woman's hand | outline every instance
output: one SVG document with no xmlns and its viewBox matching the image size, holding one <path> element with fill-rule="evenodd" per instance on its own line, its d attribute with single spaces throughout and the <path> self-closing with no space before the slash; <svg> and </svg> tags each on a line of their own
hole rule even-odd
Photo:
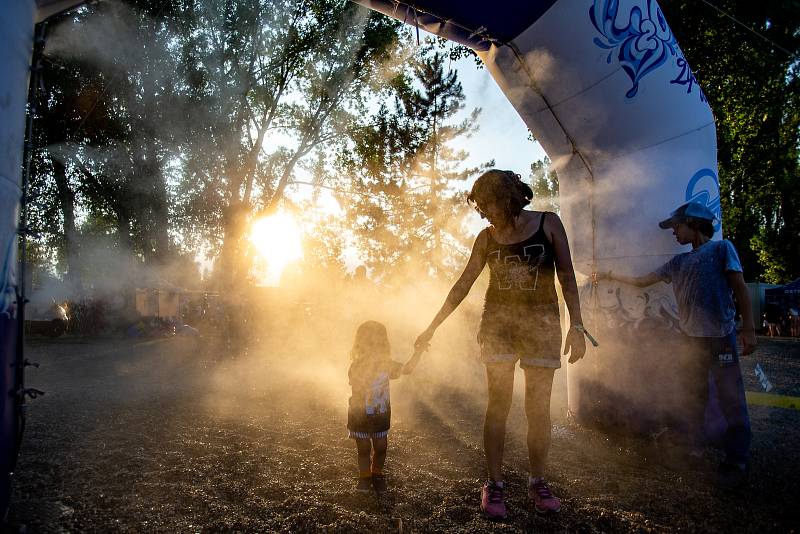
<svg viewBox="0 0 800 534">
<path fill-rule="evenodd" d="M 416 340 L 414 345 L 416 351 L 423 351 L 428 349 L 431 340 L 434 334 L 435 330 L 428 328 L 422 333 L 418 336 Z"/>
<path fill-rule="evenodd" d="M 585 341 L 583 332 L 571 326 L 568 332 L 566 338 L 563 354 L 570 354 L 569 363 L 574 363 L 581 359 L 584 356 L 586 349 Z"/>
</svg>

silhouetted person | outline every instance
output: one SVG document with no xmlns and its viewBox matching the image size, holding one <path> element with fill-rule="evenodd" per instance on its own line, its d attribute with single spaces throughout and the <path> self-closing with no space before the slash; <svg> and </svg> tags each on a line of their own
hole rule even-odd
<svg viewBox="0 0 800 534">
<path fill-rule="evenodd" d="M 564 353 L 571 352 L 571 364 L 584 356 L 585 344 L 578 292 L 566 234 L 560 219 L 555 213 L 523 210 L 533 198 L 532 190 L 513 172 L 494 169 L 479 176 L 467 199 L 490 225 L 478 234 L 465 270 L 450 291 L 443 305 L 428 327 L 417 339 L 416 347 L 426 346 L 439 326 L 465 298 L 473 284 L 488 263 L 490 279 L 478 336 L 481 347 L 481 358 L 487 369 L 488 401 L 484 426 L 484 446 L 487 462 L 488 478 L 481 490 L 481 509 L 490 518 L 506 518 L 502 469 L 506 422 L 512 399 L 515 366 L 518 359 L 525 374 L 525 407 L 527 416 L 529 465 L 528 497 L 538 512 L 556 512 L 560 510 L 560 500 L 552 494 L 543 477 L 551 440 L 550 401 L 554 371 L 561 366 L 561 334 L 558 302 L 554 279 L 557 273 L 572 324 L 567 331 Z"/>
<path fill-rule="evenodd" d="M 391 416 L 390 395 L 390 381 L 410 372 L 419 358 L 419 353 L 415 353 L 411 360 L 405 365 L 391 359 L 387 330 L 384 325 L 375 321 L 366 321 L 358 327 L 351 352 L 351 364 L 348 371 L 349 382 L 352 388 L 352 394 L 349 400 L 347 427 L 349 431 L 349 437 L 355 440 L 358 454 L 359 480 L 356 487 L 357 491 L 366 493 L 374 489 L 378 493 L 384 493 L 388 489 L 383 470 L 387 452 Z"/>
</svg>

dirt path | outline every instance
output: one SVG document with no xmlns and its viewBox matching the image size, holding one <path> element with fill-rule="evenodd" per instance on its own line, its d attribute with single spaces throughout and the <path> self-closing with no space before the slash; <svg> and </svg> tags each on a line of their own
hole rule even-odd
<svg viewBox="0 0 800 534">
<path fill-rule="evenodd" d="M 190 531 L 465 532 L 577 531 L 582 532 L 670 531 L 701 532 L 785 532 L 798 529 L 800 411 L 753 406 L 753 473 L 746 493 L 723 493 L 708 482 L 713 453 L 693 469 L 666 448 L 642 439 L 615 439 L 560 421 L 554 428 L 550 475 L 555 492 L 563 498 L 563 513 L 548 517 L 538 516 L 525 501 L 526 462 L 521 407 L 515 403 L 509 424 L 507 455 L 510 519 L 500 523 L 489 523 L 478 514 L 478 489 L 483 472 L 481 398 L 466 398 L 458 390 L 440 386 L 435 397 L 417 400 L 407 391 L 397 399 L 387 467 L 392 490 L 382 499 L 353 492 L 354 449 L 345 436 L 344 400 L 330 391 L 286 377 L 267 387 L 247 378 L 236 363 L 213 361 L 214 352 L 201 340 L 176 339 L 135 344 L 129 341 L 32 343 L 28 355 L 43 366 L 29 374 L 29 384 L 48 392 L 31 404 L 10 516 L 12 526 L 32 532 L 186 532 Z M 755 357 L 744 360 L 749 390 L 758 388 L 749 368 L 758 360 L 781 394 L 800 395 L 800 343 L 763 341 Z"/>
</svg>

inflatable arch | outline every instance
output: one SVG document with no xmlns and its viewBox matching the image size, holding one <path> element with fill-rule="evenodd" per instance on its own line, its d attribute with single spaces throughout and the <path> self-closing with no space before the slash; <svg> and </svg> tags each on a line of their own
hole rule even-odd
<svg viewBox="0 0 800 534">
<path fill-rule="evenodd" d="M 629 274 L 644 273 L 669 259 L 679 250 L 670 233 L 658 229 L 657 223 L 670 209 L 688 200 L 699 200 L 720 214 L 714 119 L 705 98 L 656 0 L 546 0 L 481 2 L 476 0 L 358 0 L 363 5 L 474 49 L 549 156 L 559 174 L 562 217 L 566 225 L 579 278 L 585 323 L 601 344 L 577 364 L 568 367 L 569 406 L 580 422 L 610 427 L 629 427 L 641 431 L 680 417 L 680 391 L 673 380 L 660 377 L 671 373 L 671 360 L 680 348 L 674 299 L 668 286 L 643 289 L 591 283 L 591 273 L 610 269 Z M 22 311 L 17 305 L 16 255 L 26 101 L 35 22 L 82 2 L 75 0 L 14 0 L 0 10 L 0 31 L 4 44 L 0 53 L 0 148 L 0 245 L 2 252 L 0 304 L 0 343 L 3 389 L 0 405 L 2 430 L 1 465 L 3 480 L 0 502 L 4 510 L 8 502 L 8 479 L 16 458 L 23 366 L 17 348 Z"/>
</svg>

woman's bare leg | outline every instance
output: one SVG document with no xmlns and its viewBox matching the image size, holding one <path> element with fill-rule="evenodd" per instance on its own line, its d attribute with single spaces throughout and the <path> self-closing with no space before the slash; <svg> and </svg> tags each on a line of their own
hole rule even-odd
<svg viewBox="0 0 800 534">
<path fill-rule="evenodd" d="M 506 423 L 512 400 L 515 363 L 490 363 L 486 365 L 487 372 L 488 400 L 484 426 L 484 446 L 487 463 L 488 474 L 490 479 L 499 482 L 503 480 L 502 469 Z"/>
<path fill-rule="evenodd" d="M 533 367 L 525 369 L 526 386 L 525 397 L 525 409 L 528 423 L 527 442 L 531 477 L 543 477 L 551 440 L 550 403 L 554 369 Z"/>
</svg>

